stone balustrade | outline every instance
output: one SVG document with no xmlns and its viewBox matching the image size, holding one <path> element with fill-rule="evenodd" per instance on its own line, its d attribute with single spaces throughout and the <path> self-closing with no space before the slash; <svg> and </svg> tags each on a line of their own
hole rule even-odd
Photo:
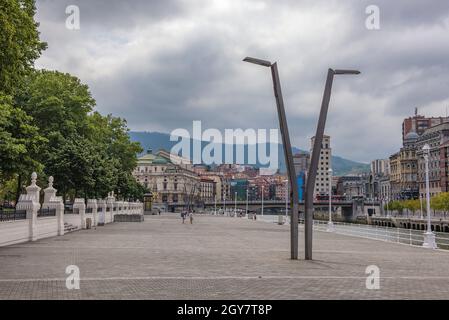
<svg viewBox="0 0 449 320">
<path fill-rule="evenodd" d="M 113 192 L 109 193 L 107 199 L 89 199 L 77 198 L 74 200 L 73 207 L 65 206 L 62 198 L 56 195 L 57 191 L 53 186 L 53 177 L 49 177 L 48 187 L 44 191 L 44 197 L 42 205 L 40 203 L 40 193 L 41 189 L 36 183 L 38 174 L 34 173 L 31 176 L 31 184 L 26 189 L 26 194 L 21 194 L 15 209 L 17 213 L 13 217 L 20 216 L 20 219 L 5 220 L 0 222 L 0 246 L 8 245 L 30 241 L 35 241 L 39 239 L 55 236 L 62 236 L 65 232 L 92 227 L 102 226 L 109 223 L 116 222 L 126 222 L 143 221 L 143 205 L 140 201 L 135 202 L 117 201 Z"/>
</svg>

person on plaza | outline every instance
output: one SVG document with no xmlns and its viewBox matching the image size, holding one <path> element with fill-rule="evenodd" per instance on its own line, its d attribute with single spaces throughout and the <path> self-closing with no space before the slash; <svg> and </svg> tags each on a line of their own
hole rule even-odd
<svg viewBox="0 0 449 320">
<path fill-rule="evenodd" d="M 193 212 L 190 212 L 189 215 L 190 220 L 190 224 L 193 224 Z"/>
<path fill-rule="evenodd" d="M 181 213 L 182 221 L 183 225 L 185 223 L 186 213 L 187 212 L 183 211 Z"/>
</svg>

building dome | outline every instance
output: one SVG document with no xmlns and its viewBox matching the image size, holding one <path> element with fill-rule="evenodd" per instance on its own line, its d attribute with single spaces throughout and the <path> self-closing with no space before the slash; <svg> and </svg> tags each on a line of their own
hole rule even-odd
<svg viewBox="0 0 449 320">
<path fill-rule="evenodd" d="M 420 137 L 419 136 L 416 132 L 412 131 L 410 132 L 405 136 L 405 140 L 416 140 Z"/>
</svg>

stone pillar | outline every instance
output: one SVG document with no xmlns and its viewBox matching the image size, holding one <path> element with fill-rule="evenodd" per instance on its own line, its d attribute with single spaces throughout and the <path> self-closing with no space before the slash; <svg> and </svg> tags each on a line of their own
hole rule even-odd
<svg viewBox="0 0 449 320">
<path fill-rule="evenodd" d="M 130 203 L 126 201 L 124 201 L 123 204 L 123 214 L 130 214 L 130 210 L 129 209 Z"/>
<path fill-rule="evenodd" d="M 88 199 L 87 202 L 87 208 L 91 208 L 92 210 L 92 226 L 97 226 L 98 224 L 98 217 L 97 208 L 98 208 L 97 204 L 97 200 L 95 199 Z"/>
<path fill-rule="evenodd" d="M 113 222 L 114 212 L 115 197 L 113 192 L 111 192 L 108 196 L 106 200 L 107 206 L 110 210 L 110 212 L 106 215 L 106 219 L 105 223 L 109 222 Z"/>
<path fill-rule="evenodd" d="M 29 222 L 29 240 L 33 241 L 37 241 L 37 233 L 36 228 L 37 214 L 40 207 L 39 195 L 41 188 L 36 185 L 37 175 L 34 171 L 31 176 L 31 185 L 26 188 L 27 194 L 21 194 L 16 207 L 17 210 L 26 210 L 26 217 Z"/>
<path fill-rule="evenodd" d="M 140 202 L 140 200 L 137 200 L 136 203 L 136 213 L 143 215 L 144 213 L 144 208 L 143 203 Z"/>
<path fill-rule="evenodd" d="M 103 225 L 105 224 L 106 212 L 106 206 L 107 208 L 106 201 L 104 200 L 97 200 L 97 225 Z"/>
<path fill-rule="evenodd" d="M 48 181 L 48 187 L 44 191 L 44 202 L 42 206 L 44 208 L 55 209 L 56 213 L 57 222 L 58 228 L 58 235 L 64 235 L 64 206 L 62 197 L 57 197 L 56 194 L 57 190 L 53 186 L 53 182 L 54 180 L 52 176 L 50 176 Z"/>
<path fill-rule="evenodd" d="M 86 228 L 86 224 L 85 213 L 86 206 L 83 198 L 76 198 L 74 202 L 73 207 L 74 210 L 78 209 L 79 210 L 79 214 L 81 221 L 81 228 L 84 229 Z"/>
</svg>

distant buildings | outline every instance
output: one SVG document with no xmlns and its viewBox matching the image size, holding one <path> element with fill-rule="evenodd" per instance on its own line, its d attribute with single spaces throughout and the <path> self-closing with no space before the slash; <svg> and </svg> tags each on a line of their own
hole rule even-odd
<svg viewBox="0 0 449 320">
<path fill-rule="evenodd" d="M 331 159 L 331 155 L 330 136 L 324 135 L 320 153 L 318 168 L 315 183 L 314 195 L 321 194 L 329 194 L 329 185 L 331 182 L 329 172 L 329 170 L 332 166 Z M 311 156 L 312 154 L 315 137 L 311 137 Z"/>
<path fill-rule="evenodd" d="M 404 140 L 407 135 L 411 132 L 417 133 L 419 137 L 428 129 L 432 127 L 449 121 L 449 117 L 426 117 L 418 114 L 418 111 L 416 107 L 415 111 L 415 115 L 404 120 L 402 126 L 402 139 Z"/>
<path fill-rule="evenodd" d="M 449 150 L 449 121 L 432 127 L 426 130 L 418 139 L 416 144 L 417 152 L 417 160 L 419 172 L 418 176 L 419 192 L 422 197 L 425 198 L 425 161 L 424 161 L 422 148 L 426 144 L 430 145 L 429 168 L 429 186 L 431 197 L 439 193 L 449 191 L 449 159 L 448 154 Z"/>
<path fill-rule="evenodd" d="M 293 161 L 296 175 L 298 175 L 302 173 L 306 173 L 308 169 L 310 161 L 310 157 L 309 154 L 303 153 L 298 153 L 293 156 Z"/>
<path fill-rule="evenodd" d="M 371 172 L 372 174 L 379 175 L 389 175 L 390 173 L 390 160 L 388 159 L 377 159 L 372 161 L 370 166 Z"/>
<path fill-rule="evenodd" d="M 418 198 L 419 195 L 417 178 L 418 174 L 418 168 L 416 150 L 416 143 L 419 137 L 417 133 L 412 131 L 405 136 L 403 142 L 403 146 L 400 151 L 390 156 L 390 175 L 391 199 L 399 200 L 400 199 L 413 199 Z"/>
<path fill-rule="evenodd" d="M 191 203 L 198 202 L 200 197 L 200 177 L 193 171 L 193 167 L 189 160 L 170 154 L 162 149 L 157 154 L 153 154 L 150 148 L 145 156 L 138 158 L 138 162 L 133 174 L 137 181 L 144 185 L 147 189 L 153 193 L 154 203 L 163 203 L 170 207 L 170 205 Z"/>
<path fill-rule="evenodd" d="M 351 198 L 357 197 L 364 196 L 365 192 L 364 179 L 363 181 L 362 176 L 356 175 L 351 175 L 347 176 L 343 176 L 338 178 L 336 188 L 337 194 L 344 196 L 348 199 L 353 199 Z"/>
</svg>

